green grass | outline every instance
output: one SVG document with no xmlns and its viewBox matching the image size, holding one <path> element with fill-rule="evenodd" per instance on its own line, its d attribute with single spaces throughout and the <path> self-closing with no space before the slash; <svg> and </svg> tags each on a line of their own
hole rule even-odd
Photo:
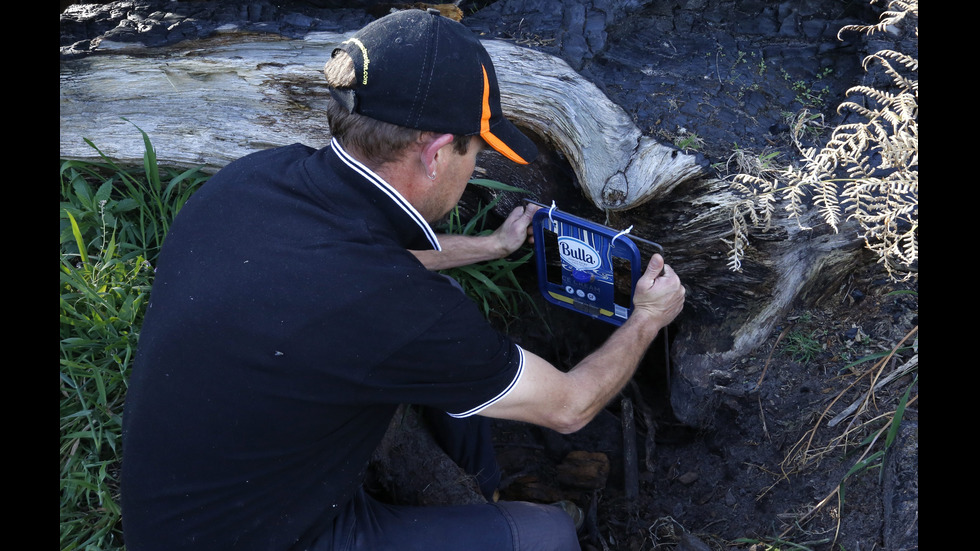
<svg viewBox="0 0 980 551">
<path fill-rule="evenodd" d="M 179 171 L 160 169 L 147 135 L 140 130 L 145 143 L 144 166 L 138 169 L 122 168 L 100 153 L 103 162 L 62 161 L 60 172 L 61 185 L 60 330 L 60 482 L 61 550 L 123 550 L 119 496 L 119 474 L 121 463 L 121 419 L 127 384 L 153 276 L 153 264 L 172 220 L 186 200 L 208 178 L 197 170 Z"/>
<path fill-rule="evenodd" d="M 808 332 L 801 329 L 794 329 L 786 335 L 783 351 L 794 360 L 805 364 L 815 359 L 823 350 L 819 338 L 821 334 L 819 330 L 815 330 Z"/>
<path fill-rule="evenodd" d="M 506 327 L 513 321 L 519 318 L 526 305 L 536 310 L 536 306 L 518 280 L 515 271 L 528 262 L 533 257 L 533 251 L 528 250 L 524 254 L 440 271 L 457 280 L 470 298 L 474 300 L 488 319 L 497 322 Z M 459 207 L 454 208 L 445 223 L 436 228 L 439 232 L 474 236 L 490 234 L 497 227 L 489 223 L 489 216 L 504 195 L 498 194 L 486 204 L 478 204 L 475 214 L 464 220 Z M 469 184 L 494 190 L 498 192 L 527 193 L 523 189 L 507 185 L 494 180 L 482 179 L 472 179 Z"/>
<path fill-rule="evenodd" d="M 208 177 L 199 170 L 193 169 L 180 172 L 159 167 L 154 150 L 146 133 L 137 128 L 142 136 L 145 148 L 143 168 L 122 168 L 107 157 L 89 140 L 85 140 L 103 159 L 102 163 L 67 161 L 61 164 L 61 242 L 63 255 L 74 256 L 84 255 L 87 249 L 100 249 L 114 233 L 122 257 L 128 257 L 134 253 L 142 254 L 149 262 L 154 262 L 164 238 L 174 217 L 189 197 Z M 70 218 L 74 218 L 81 236 L 81 244 L 75 238 Z"/>
</svg>

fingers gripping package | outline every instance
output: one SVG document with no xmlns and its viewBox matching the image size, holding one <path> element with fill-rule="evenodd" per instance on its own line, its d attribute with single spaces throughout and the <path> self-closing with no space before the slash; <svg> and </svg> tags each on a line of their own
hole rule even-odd
<svg viewBox="0 0 980 551">
<path fill-rule="evenodd" d="M 662 247 L 655 243 L 627 235 L 631 228 L 619 231 L 558 210 L 553 202 L 550 207 L 536 202 L 541 208 L 535 214 L 532 223 L 539 289 L 544 298 L 554 304 L 615 325 L 620 325 L 628 319 L 633 310 L 632 296 L 633 290 L 645 267 L 634 239 L 652 247 L 662 254 Z"/>
</svg>

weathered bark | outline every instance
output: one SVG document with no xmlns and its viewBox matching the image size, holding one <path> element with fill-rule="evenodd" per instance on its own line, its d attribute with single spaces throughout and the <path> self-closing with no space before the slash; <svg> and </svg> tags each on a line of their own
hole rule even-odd
<svg viewBox="0 0 980 551">
<path fill-rule="evenodd" d="M 634 208 L 656 197 L 667 197 L 674 187 L 702 173 L 703 169 L 695 157 L 643 136 L 626 112 L 607 98 L 597 87 L 577 74 L 563 61 L 553 56 L 501 41 L 484 41 L 501 81 L 502 104 L 507 115 L 535 134 L 545 137 L 567 157 L 587 197 L 599 208 L 605 210 L 624 210 Z"/>
<path fill-rule="evenodd" d="M 681 276 L 688 289 L 687 306 L 671 332 L 674 373 L 670 398 L 676 418 L 695 427 L 710 422 L 714 396 L 711 372 L 728 369 L 733 361 L 756 350 L 795 301 L 812 302 L 836 290 L 863 251 L 855 232 L 844 226 L 839 234 L 801 231 L 795 221 L 777 217 L 770 232 L 755 234 L 740 274 L 727 268 L 732 206 L 739 200 L 727 183 L 705 173 L 697 159 L 643 135 L 623 110 L 557 58 L 501 41 L 485 41 L 500 79 L 505 113 L 568 164 L 580 192 L 537 180 L 535 162 L 520 177 L 533 180 L 536 199 L 546 203 L 557 197 L 586 196 L 585 207 L 571 211 L 618 228 L 634 227 L 632 234 L 663 244 L 668 262 Z M 328 96 L 320 69 L 342 35 L 318 32 L 301 40 L 259 35 L 228 34 L 163 49 L 115 49 L 104 43 L 107 52 L 61 63 L 61 158 L 96 159 L 97 155 L 81 138 L 91 138 L 105 154 L 125 164 L 142 162 L 143 143 L 133 124 L 149 134 L 159 159 L 172 166 L 203 166 L 212 171 L 249 152 L 296 142 L 323 147 L 329 138 L 323 109 Z M 571 202 L 558 201 L 559 207 L 568 210 Z"/>
<path fill-rule="evenodd" d="M 327 101 L 325 82 L 320 72 L 331 51 L 345 36 L 333 33 L 314 33 L 299 41 L 275 37 L 231 35 L 181 44 L 179 48 L 133 51 L 131 45 L 114 55 L 96 55 L 61 63 L 61 155 L 67 158 L 93 158 L 93 153 L 80 137 L 97 138 L 105 153 L 122 161 L 142 159 L 142 144 L 123 116 L 152 135 L 159 157 L 184 165 L 205 165 L 214 169 L 251 151 L 296 142 L 324 144 L 329 135 L 322 109 Z M 566 155 L 591 200 L 602 209 L 628 209 L 658 196 L 666 196 L 673 187 L 703 171 L 696 158 L 642 136 L 627 114 L 558 58 L 501 41 L 484 41 L 492 57 L 501 84 L 504 112 L 531 132 L 544 137 Z"/>
<path fill-rule="evenodd" d="M 438 505 L 487 503 L 474 477 L 467 474 L 445 454 L 425 427 L 424 422 L 416 409 L 408 406 L 400 406 L 390 424 L 387 433 L 371 459 L 367 487 L 382 491 L 382 497 L 393 502 L 409 505 Z"/>
<path fill-rule="evenodd" d="M 81 138 L 90 138 L 107 155 L 123 163 L 142 163 L 143 145 L 134 124 L 149 134 L 159 158 L 175 166 L 202 166 L 211 172 L 250 152 L 297 142 L 323 147 L 330 138 L 323 109 L 328 95 L 321 70 L 337 37 L 327 41 L 285 39 L 271 35 L 220 35 L 212 39 L 184 42 L 178 48 L 146 49 L 130 45 L 106 46 L 109 52 L 61 62 L 61 156 L 73 159 L 98 159 L 97 155 Z"/>
</svg>

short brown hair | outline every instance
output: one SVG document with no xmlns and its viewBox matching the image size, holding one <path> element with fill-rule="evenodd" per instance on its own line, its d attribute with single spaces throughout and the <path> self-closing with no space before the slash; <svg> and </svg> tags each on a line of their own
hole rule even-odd
<svg viewBox="0 0 980 551">
<path fill-rule="evenodd" d="M 331 135 L 336 138 L 345 146 L 351 146 L 366 157 L 365 161 L 370 164 L 379 165 L 396 160 L 403 150 L 419 140 L 422 131 L 396 125 L 367 117 L 355 112 L 351 112 L 337 100 L 330 98 L 327 109 L 327 114 Z M 352 60 L 346 52 L 337 51 L 325 65 L 324 72 L 328 85 L 340 89 L 353 87 L 356 83 L 356 76 Z M 469 136 L 454 135 L 453 151 L 461 155 L 468 151 Z"/>
</svg>

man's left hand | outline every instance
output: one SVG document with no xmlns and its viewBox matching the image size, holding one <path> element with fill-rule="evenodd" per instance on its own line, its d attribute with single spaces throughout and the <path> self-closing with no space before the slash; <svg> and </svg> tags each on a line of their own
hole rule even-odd
<svg viewBox="0 0 980 551">
<path fill-rule="evenodd" d="M 531 222 L 536 211 L 541 207 L 533 204 L 526 204 L 514 208 L 499 228 L 492 233 L 491 237 L 495 239 L 501 253 L 500 258 L 507 256 L 517 250 L 527 241 L 531 240 Z"/>
</svg>

